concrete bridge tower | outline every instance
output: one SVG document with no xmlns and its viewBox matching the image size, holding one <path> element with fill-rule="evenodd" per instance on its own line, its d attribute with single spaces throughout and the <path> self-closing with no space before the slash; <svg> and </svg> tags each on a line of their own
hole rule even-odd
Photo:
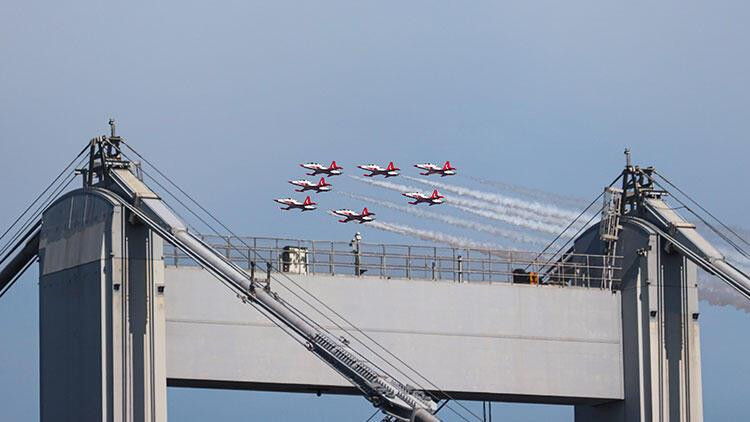
<svg viewBox="0 0 750 422">
<path fill-rule="evenodd" d="M 614 421 L 626 422 L 667 421 L 703 421 L 698 297 L 697 284 L 697 265 L 669 247 L 668 242 L 646 224 L 636 219 L 624 218 L 619 243 L 623 256 L 622 263 L 621 285 L 615 287 L 620 291 L 621 304 L 622 356 L 621 360 L 623 399 L 594 405 L 578 405 L 575 409 L 575 422 Z M 601 251 L 603 246 L 595 231 L 591 231 L 575 242 L 578 250 Z"/>
<path fill-rule="evenodd" d="M 105 195 L 85 189 L 78 189 L 60 198 L 44 214 L 39 247 L 40 267 L 39 297 L 40 305 L 40 397 L 42 421 L 166 421 L 166 381 L 163 243 L 161 239 L 146 227 L 131 220 L 124 209 Z"/>
</svg>

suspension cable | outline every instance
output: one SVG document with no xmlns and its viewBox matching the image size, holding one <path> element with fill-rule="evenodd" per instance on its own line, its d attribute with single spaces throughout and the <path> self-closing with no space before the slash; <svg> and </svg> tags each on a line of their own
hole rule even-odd
<svg viewBox="0 0 750 422">
<path fill-rule="evenodd" d="M 46 208 L 55 200 L 56 200 L 60 193 L 69 186 L 72 181 L 76 179 L 72 176 L 64 185 L 62 184 L 57 187 L 55 191 L 41 205 L 34 213 L 29 216 L 25 222 L 9 240 L 0 251 L 0 255 L 4 254 L 12 249 L 13 245 L 21 238 L 41 215 Z M 2 261 L 4 261 L 8 256 L 5 256 Z"/>
<path fill-rule="evenodd" d="M 369 422 L 372 421 L 373 418 L 378 415 L 381 411 L 378 409 L 368 418 L 367 418 L 365 422 Z"/>
<path fill-rule="evenodd" d="M 423 389 L 418 382 L 402 371 L 391 364 L 377 352 L 361 341 L 349 331 L 318 309 L 312 304 L 276 278 L 272 277 L 277 283 L 315 311 L 344 332 L 352 336 L 353 339 L 363 346 L 377 357 Z M 143 173 L 166 192 L 170 196 L 176 200 L 179 204 L 215 233 L 217 236 L 222 237 L 219 233 L 213 226 L 198 215 L 152 176 L 142 169 Z M 304 320 L 323 332 L 333 337 L 336 337 L 324 327 L 309 317 L 287 302 L 283 301 L 284 305 L 297 316 Z M 209 212 L 199 204 L 195 203 L 207 214 L 221 225 L 259 257 L 264 259 L 241 238 L 235 234 L 218 220 Z M 355 350 L 351 350 L 357 355 L 365 361 L 371 364 L 385 374 L 393 379 L 396 379 L 381 367 Z M 277 273 L 282 274 L 286 278 L 325 306 L 325 304 L 321 302 L 313 295 L 303 288 L 287 275 L 282 273 L 277 270 Z M 144 157 L 140 156 L 144 161 L 158 172 L 159 170 L 154 165 L 147 161 Z M 241 253 L 236 246 L 231 244 L 228 245 L 236 251 Z M 160 172 L 165 179 L 174 185 L 174 182 Z M 468 420 L 461 415 L 451 409 L 455 413 L 464 420 Z M 195 202 L 188 194 L 182 193 L 192 201 Z M 127 158 L 127 154 L 120 152 Z M 427 394 L 432 395 L 428 390 Z M 384 350 L 389 351 L 381 346 Z"/>
<path fill-rule="evenodd" d="M 317 329 L 335 338 L 336 336 L 316 321 L 307 316 L 296 307 L 281 298 L 277 298 L 281 303 L 291 311 L 294 315 L 303 320 Z M 149 174 L 145 170 L 141 169 L 142 173 L 163 189 L 166 193 L 174 199 L 184 208 L 198 219 L 218 236 L 222 236 L 212 226 L 196 214 L 179 199 Z M 310 303 L 277 279 L 272 277 L 278 284 L 298 298 L 304 303 L 327 319 L 338 328 L 347 333 L 349 332 L 316 308 Z M 381 367 L 356 351 L 352 350 L 353 353 L 372 365 L 386 375 L 396 379 Z M 374 351 L 368 348 L 376 356 L 387 363 L 383 358 Z M 235 251 L 240 252 L 235 245 L 230 245 Z M 175 214 L 179 215 L 165 202 L 164 202 Z M 226 282 L 221 282 L 226 286 L 231 288 Z M 230 260 L 229 263 L 234 266 L 236 265 Z M 241 273 L 246 272 L 240 268 Z M 274 322 L 278 327 L 279 325 L 275 320 Z M 126 154 L 122 154 L 127 158 Z M 301 344 L 305 344 L 297 340 Z"/>
<path fill-rule="evenodd" d="M 555 258 L 559 254 L 563 251 L 568 244 L 577 238 L 581 233 L 587 229 L 589 225 L 598 215 L 594 214 L 589 219 L 581 228 L 552 255 L 544 264 L 545 265 L 540 266 L 540 271 L 548 266 Z"/>
<path fill-rule="evenodd" d="M 593 205 L 603 196 L 605 191 L 603 190 L 598 196 L 587 205 L 583 211 L 560 232 L 532 261 L 526 268 L 526 270 L 549 249 L 580 219 L 584 216 Z M 564 244 L 556 251 L 544 265 L 540 267 L 540 270 L 545 267 L 573 240 L 583 231 L 588 228 L 588 225 L 596 218 L 597 214 L 593 214 L 591 218 Z M 610 188 L 623 176 L 620 174 L 606 187 Z"/>
<path fill-rule="evenodd" d="M 28 261 L 24 266 L 13 278 L 5 287 L 4 289 L 0 290 L 0 299 L 8 292 L 18 279 L 20 279 L 22 275 L 26 272 L 31 265 L 38 261 L 38 257 L 35 258 Z"/>
<path fill-rule="evenodd" d="M 345 333 L 349 334 L 352 338 L 385 363 L 394 369 L 423 390 L 434 399 L 438 401 L 441 400 L 422 386 L 409 375 L 390 363 L 382 356 L 340 324 L 321 311 L 314 305 L 272 275 L 272 280 L 276 281 L 279 285 Z M 171 197 L 190 213 L 210 229 L 219 237 L 223 237 L 213 226 L 197 214 L 145 170 L 141 169 L 144 175 L 150 179 L 160 187 Z M 284 305 L 288 307 L 294 314 L 327 334 L 336 337 L 329 330 L 307 316 L 298 309 L 287 302 L 283 301 Z M 355 329 L 367 337 L 385 351 L 393 356 L 421 377 L 431 383 L 428 379 L 402 361 L 388 350 L 369 337 L 361 330 L 339 315 L 345 321 Z M 335 313 L 334 311 L 287 275 L 277 269 L 276 273 L 282 275 L 317 301 Z M 219 223 L 258 257 L 264 259 L 240 237 L 236 235 L 208 212 L 204 210 L 213 219 Z M 357 355 L 393 379 L 396 379 L 381 367 L 355 350 L 351 350 Z M 243 252 L 230 242 L 229 247 L 240 253 Z M 449 406 L 450 410 L 466 421 L 468 420 Z M 450 398 L 450 396 L 433 384 L 443 396 Z M 147 163 L 153 168 L 153 164 Z M 127 159 L 127 154 L 123 154 Z M 461 406 L 460 402 L 455 402 Z"/>
<path fill-rule="evenodd" d="M 676 196 L 672 195 L 672 198 L 680 204 L 682 209 L 686 210 L 690 213 L 728 244 L 744 257 L 750 260 L 750 255 L 734 241 L 725 234 L 723 233 L 693 210 Z M 666 192 L 670 192 L 656 180 L 651 178 L 654 184 Z"/>
<path fill-rule="evenodd" d="M 1 241 L 23 217 L 49 190 L 68 170 L 88 148 L 86 145 L 76 156 L 55 178 L 28 206 L 0 236 Z"/>
<path fill-rule="evenodd" d="M 392 357 L 419 376 L 449 400 L 450 396 L 418 371 L 409 365 L 351 322 L 322 301 L 286 274 L 277 269 L 277 273 L 292 283 L 329 311 L 339 318 Z M 122 143 L 137 156 L 157 172 L 162 177 L 213 220 L 252 251 L 256 256 L 265 261 L 254 249 L 194 199 L 167 176 L 152 163 L 140 154 L 131 146 L 123 141 Z M 279 282 L 281 286 L 291 293 L 340 329 L 351 336 L 356 341 L 398 372 L 419 386 L 420 383 L 416 381 L 397 367 L 391 364 L 385 359 L 346 329 L 337 323 L 284 284 Z M 183 203 L 181 203 L 188 211 L 214 231 L 217 235 L 221 236 L 214 228 Z M 481 421 L 481 418 L 458 401 L 454 400 L 458 405 L 477 419 Z M 449 409 L 465 420 L 465 418 L 448 405 Z M 436 398 L 428 390 L 423 388 L 426 393 Z M 159 184 L 164 189 L 174 198 L 173 194 Z M 230 244 L 230 247 L 237 248 Z M 153 180 L 155 178 L 148 176 Z"/>
<path fill-rule="evenodd" d="M 8 251 L 5 255 L 0 258 L 0 264 L 1 264 L 11 257 L 16 250 L 16 249 L 21 248 L 24 243 L 28 241 L 41 225 L 41 221 L 38 221 L 30 227 L 28 231 L 26 231 L 24 235 L 20 237 Z"/>
<path fill-rule="evenodd" d="M 30 214 L 24 223 L 15 233 L 1 249 L 0 247 L 0 255 L 1 255 L 8 251 L 17 240 L 41 215 L 48 206 L 55 200 L 56 200 L 60 193 L 68 187 L 73 180 L 75 180 L 75 175 L 73 175 L 66 183 L 63 178 L 48 196 L 35 210 L 32 214 Z M 85 161 L 85 157 L 77 163 L 80 165 Z"/>
<path fill-rule="evenodd" d="M 277 322 L 278 314 L 275 319 L 267 315 L 275 315 L 274 311 L 254 302 L 250 299 L 249 304 L 259 310 L 262 315 L 269 319 L 283 331 L 291 336 L 302 346 L 307 347 L 307 345 L 298 338 L 298 333 L 294 333 L 290 327 L 286 327 Z M 246 292 L 233 285 L 223 282 L 218 270 L 209 266 L 205 268 L 206 270 L 231 290 L 237 293 L 238 297 L 245 294 Z M 123 201 L 123 204 L 132 212 L 140 212 L 133 206 Z M 158 224 L 149 221 L 148 217 L 138 214 L 142 218 L 149 223 L 146 224 L 158 227 Z M 324 363 L 330 367 L 335 371 L 339 370 L 330 362 L 324 359 Z M 355 388 L 359 389 L 365 395 L 368 393 L 360 386 L 355 383 Z M 227 263 L 234 268 L 237 266 L 227 259 Z M 236 269 L 241 273 L 244 272 L 240 269 Z M 243 303 L 248 303 L 244 298 Z M 179 248 L 180 246 L 176 244 L 174 245 Z"/>
<path fill-rule="evenodd" d="M 439 405 L 435 412 L 436 415 L 441 409 L 447 405 L 450 400 L 446 399 L 441 405 Z"/>
<path fill-rule="evenodd" d="M 747 245 L 750 246 L 750 243 L 728 226 L 706 209 L 690 196 L 678 187 L 671 182 L 662 174 L 654 170 L 654 173 L 658 175 L 667 183 L 693 203 L 703 211 L 715 220 L 727 230 L 734 235 L 740 240 Z"/>
<path fill-rule="evenodd" d="M 28 235 L 27 231 L 36 221 L 38 226 L 38 219 L 47 207 L 58 198 L 59 194 L 63 192 L 75 178 L 74 174 L 66 183 L 64 178 L 60 183 L 40 205 L 27 219 L 25 223 L 20 227 L 13 237 L 9 239 L 7 244 L 0 250 L 0 255 L 7 253 L 4 257 L 0 259 L 0 264 L 11 256 L 14 248 L 13 246 L 19 239 L 23 239 Z M 0 293 L 1 299 L 21 277 L 34 263 L 38 261 L 38 256 L 34 259 L 29 260 L 5 287 Z M 53 183 L 48 186 L 40 196 L 36 199 L 32 205 L 38 201 L 60 177 L 59 175 Z M 9 229 L 16 225 L 24 215 L 33 207 L 29 206 L 25 212 L 14 222 Z M 64 170 L 63 174 L 68 171 L 70 164 Z M 78 165 L 82 164 L 81 160 Z"/>
<path fill-rule="evenodd" d="M 697 206 L 702 211 L 712 218 L 733 235 L 742 242 L 750 246 L 750 243 L 741 236 L 717 217 L 701 205 L 689 195 L 671 182 L 662 174 L 654 171 L 662 180 L 681 194 L 688 200 Z M 686 209 L 710 229 L 746 258 L 750 259 L 750 254 L 741 247 L 737 243 L 708 222 L 678 198 L 673 195 L 672 197 Z M 665 190 L 667 190 L 655 180 L 651 179 L 656 184 Z"/>
</svg>

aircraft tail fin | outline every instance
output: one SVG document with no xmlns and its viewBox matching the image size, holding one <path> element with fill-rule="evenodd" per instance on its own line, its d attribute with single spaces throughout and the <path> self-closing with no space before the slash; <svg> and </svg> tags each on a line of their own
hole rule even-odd
<svg viewBox="0 0 750 422">
<path fill-rule="evenodd" d="M 333 161 L 332 162 L 329 168 L 330 169 L 337 169 L 338 167 L 338 166 L 335 160 Z"/>
<path fill-rule="evenodd" d="M 318 183 L 318 186 L 324 186 L 326 185 L 326 181 L 325 181 L 324 177 L 321 177 Z"/>
<path fill-rule="evenodd" d="M 438 190 L 436 190 L 438 189 L 434 190 L 432 194 L 432 198 L 438 198 L 440 196 Z"/>
<path fill-rule="evenodd" d="M 446 161 L 443 167 L 444 170 L 448 170 L 452 168 L 451 163 L 450 165 L 450 161 Z"/>
<path fill-rule="evenodd" d="M 307 196 L 303 204 L 304 205 L 311 205 L 313 204 L 311 200 L 310 196 Z"/>
<path fill-rule="evenodd" d="M 388 166 L 387 169 L 387 170 L 391 171 L 395 169 L 394 163 L 391 161 Z"/>
</svg>

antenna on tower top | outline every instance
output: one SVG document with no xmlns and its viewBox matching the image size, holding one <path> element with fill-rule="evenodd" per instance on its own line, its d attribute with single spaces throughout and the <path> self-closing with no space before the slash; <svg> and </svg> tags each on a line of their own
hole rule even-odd
<svg viewBox="0 0 750 422">
<path fill-rule="evenodd" d="M 626 167 L 631 168 L 632 166 L 632 156 L 631 149 L 629 148 L 625 148 L 624 153 L 626 157 Z"/>
<path fill-rule="evenodd" d="M 111 137 L 115 137 L 116 135 L 116 131 L 115 120 L 114 118 L 110 118 L 109 120 L 109 124 L 111 129 Z"/>
</svg>

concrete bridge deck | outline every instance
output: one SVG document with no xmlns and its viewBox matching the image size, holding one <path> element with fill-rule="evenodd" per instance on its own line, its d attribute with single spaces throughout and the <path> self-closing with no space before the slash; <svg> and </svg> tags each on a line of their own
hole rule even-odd
<svg viewBox="0 0 750 422">
<path fill-rule="evenodd" d="M 503 283 L 386 279 L 375 277 L 291 275 L 298 282 L 455 398 L 551 403 L 586 404 L 623 399 L 620 293 L 596 288 L 541 286 Z M 169 385 L 287 391 L 358 393 L 350 384 L 295 342 L 256 310 L 241 303 L 208 273 L 198 268 L 167 266 L 165 276 L 167 375 Z M 288 301 L 313 316 L 319 316 L 277 284 L 274 288 Z M 323 324 L 337 334 L 341 332 L 331 324 Z"/>
</svg>

